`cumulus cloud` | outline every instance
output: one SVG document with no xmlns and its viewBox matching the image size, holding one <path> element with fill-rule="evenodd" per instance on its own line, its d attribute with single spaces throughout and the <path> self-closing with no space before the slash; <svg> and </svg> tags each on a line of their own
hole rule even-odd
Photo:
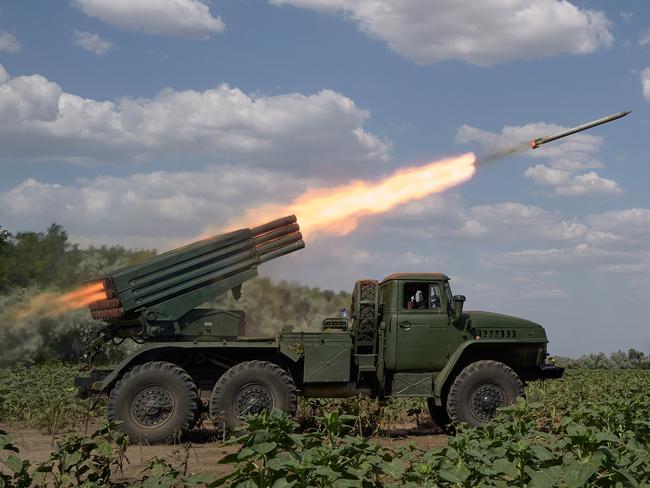
<svg viewBox="0 0 650 488">
<path fill-rule="evenodd" d="M 586 263 L 601 262 L 611 256 L 621 256 L 620 254 L 604 250 L 591 246 L 586 243 L 582 243 L 569 247 L 542 249 L 532 249 L 487 255 L 483 256 L 482 260 L 482 264 L 489 267 L 501 267 L 522 269 L 529 268 L 538 268 L 545 269 L 569 266 L 582 265 Z"/>
<path fill-rule="evenodd" d="M 634 248 L 648 248 L 648 242 L 650 242 L 650 209 L 638 208 L 632 208 L 628 209 L 616 210 L 598 214 L 592 214 L 587 217 L 586 221 L 591 228 L 600 235 L 606 236 L 606 243 L 614 242 L 619 246 L 623 245 L 630 246 Z"/>
<path fill-rule="evenodd" d="M 641 80 L 643 95 L 646 100 L 650 102 L 650 66 L 641 72 Z"/>
<path fill-rule="evenodd" d="M 112 42 L 104 39 L 97 34 L 84 31 L 75 31 L 74 34 L 75 37 L 74 42 L 75 45 L 87 51 L 97 55 L 102 55 L 109 51 L 113 46 Z"/>
<path fill-rule="evenodd" d="M 622 11 L 620 11 L 619 14 L 622 19 L 626 22 L 630 22 L 634 17 L 634 12 Z"/>
<path fill-rule="evenodd" d="M 586 54 L 613 43 L 613 37 L 609 30 L 610 22 L 603 12 L 580 8 L 566 0 L 487 0 L 479 2 L 460 2 L 453 0 L 413 1 L 396 2 L 389 0 L 270 0 L 272 4 L 293 6 L 333 14 L 339 14 L 356 23 L 364 33 L 387 43 L 391 50 L 421 65 L 447 60 L 462 60 L 472 64 L 484 66 L 520 59 L 533 59 L 563 54 Z"/>
<path fill-rule="evenodd" d="M 604 168 L 604 164 L 595 157 L 601 148 L 603 141 L 601 137 L 583 133 L 579 133 L 533 150 L 525 149 L 523 144 L 542 135 L 553 134 L 567 128 L 559 125 L 538 122 L 517 126 L 505 126 L 499 134 L 466 125 L 459 126 L 456 135 L 456 142 L 463 144 L 475 143 L 482 147 L 486 154 L 501 153 L 519 145 L 522 149 L 517 157 L 532 159 L 545 159 L 547 164 L 537 164 L 527 168 L 524 174 L 535 183 L 550 188 L 549 195 L 558 196 L 615 195 L 623 193 L 623 189 L 616 181 L 602 177 L 595 171 L 583 171 L 590 169 Z"/>
<path fill-rule="evenodd" d="M 28 221 L 28 229 L 43 229 L 53 221 L 62 224 L 70 233 L 75 241 L 83 244 L 120 243 L 128 246 L 164 249 L 187 242 L 199 236 L 203 228 L 208 224 L 218 228 L 237 216 L 245 206 L 259 204 L 281 195 L 294 195 L 301 192 L 311 181 L 295 178 L 286 174 L 264 170 L 233 167 L 211 166 L 199 171 L 175 172 L 159 171 L 133 174 L 125 177 L 101 176 L 91 179 L 82 179 L 70 185 L 53 184 L 29 179 L 7 191 L 0 193 L 0 214 L 2 225 L 22 230 Z M 257 222 L 243 222 L 243 227 Z"/>
<path fill-rule="evenodd" d="M 616 181 L 599 176 L 596 172 L 592 171 L 582 174 L 574 175 L 569 171 L 560 170 L 548 167 L 542 164 L 539 164 L 528 168 L 525 173 L 526 177 L 541 185 L 553 187 L 552 194 L 563 196 L 607 195 L 618 195 L 623 193 L 623 189 Z"/>
<path fill-rule="evenodd" d="M 124 98 L 113 101 L 88 99 L 63 91 L 60 86 L 39 75 L 9 77 L 5 75 L 0 85 L 0 118 L 14 122 L 0 126 L 0 144 L 3 148 L 1 159 L 42 158 L 75 161 L 125 161 L 159 159 L 163 160 L 197 158 L 217 163 L 245 162 L 304 172 L 308 168 L 333 173 L 351 164 L 366 163 L 368 173 L 373 165 L 389 159 L 391 143 L 364 130 L 363 125 L 370 115 L 348 98 L 329 89 L 310 95 L 295 93 L 271 96 L 249 95 L 236 88 L 225 84 L 203 91 L 165 89 L 152 98 Z"/>
<path fill-rule="evenodd" d="M 511 245 L 516 242 L 541 241 L 553 242 L 576 241 L 586 237 L 590 231 L 585 224 L 574 218 L 566 218 L 559 212 L 545 210 L 539 207 L 515 202 L 504 202 L 495 204 L 466 207 L 457 194 L 445 194 L 410 203 L 380 218 L 378 227 L 393 239 L 410 238 L 415 237 L 419 239 L 433 241 L 470 242 L 479 239 L 484 243 L 497 243 Z"/>
<path fill-rule="evenodd" d="M 17 52 L 21 50 L 21 46 L 16 37 L 7 31 L 0 30 L 0 52 Z"/>
<path fill-rule="evenodd" d="M 88 16 L 99 19 L 111 25 L 125 30 L 160 35 L 196 39 L 208 39 L 213 35 L 223 32 L 225 25 L 221 18 L 212 15 L 207 4 L 199 0 L 113 0 L 109 2 L 102 0 L 72 0 L 74 5 L 78 7 Z"/>
<path fill-rule="evenodd" d="M 639 37 L 638 43 L 640 46 L 644 46 L 650 44 L 650 30 L 645 30 L 647 31 L 642 32 L 640 36 Z"/>
</svg>

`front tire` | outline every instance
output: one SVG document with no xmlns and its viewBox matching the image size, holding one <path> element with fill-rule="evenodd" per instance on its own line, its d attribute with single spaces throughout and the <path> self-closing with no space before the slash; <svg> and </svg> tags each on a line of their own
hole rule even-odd
<svg viewBox="0 0 650 488">
<path fill-rule="evenodd" d="M 242 418 L 247 415 L 252 415 L 271 410 L 275 408 L 293 415 L 297 407 L 296 387 L 293 381 L 284 369 L 273 363 L 265 361 L 248 361 L 233 366 L 220 377 L 213 389 L 210 400 L 210 416 L 216 425 L 220 419 L 224 422 L 227 430 L 231 432 L 237 429 L 242 423 Z"/>
<path fill-rule="evenodd" d="M 107 406 L 108 420 L 121 422 L 118 429 L 127 434 L 132 442 L 144 442 L 152 444 L 177 440 L 192 427 L 197 416 L 198 402 L 197 388 L 189 374 L 175 364 L 164 362 L 149 362 L 134 367 L 120 379 L 110 393 Z"/>
<path fill-rule="evenodd" d="M 464 423 L 474 427 L 489 421 L 496 416 L 498 408 L 510 405 L 519 397 L 524 397 L 524 387 L 518 375 L 508 366 L 500 362 L 489 360 L 483 360 L 472 363 L 464 368 L 455 379 L 449 391 L 447 399 L 447 411 L 453 423 Z"/>
</svg>

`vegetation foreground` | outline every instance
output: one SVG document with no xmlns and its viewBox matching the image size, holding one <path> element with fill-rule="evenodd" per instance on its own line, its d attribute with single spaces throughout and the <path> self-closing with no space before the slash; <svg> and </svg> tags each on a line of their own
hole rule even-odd
<svg viewBox="0 0 650 488">
<path fill-rule="evenodd" d="M 61 441 L 46 461 L 37 464 L 23 459 L 7 434 L 0 431 L 0 487 L 57 486 L 113 487 L 120 486 L 147 487 L 223 486 L 262 487 L 352 486 L 495 487 L 515 486 L 524 487 L 650 487 L 650 370 L 570 370 L 564 380 L 528 385 L 526 400 L 504 410 L 500 418 L 476 430 L 459 427 L 455 436 L 449 437 L 447 445 L 424 450 L 413 445 L 386 447 L 365 436 L 404 418 L 407 411 L 416 415 L 424 408 L 419 401 L 398 399 L 383 405 L 365 399 L 304 401 L 298 423 L 277 412 L 251 418 L 246 433 L 228 442 L 239 445 L 238 451 L 214 462 L 230 464 L 233 468 L 223 477 L 205 473 L 188 473 L 185 467 L 154 457 L 139 481 L 120 482 L 128 440 L 112 425 L 105 425 L 90 436 L 71 434 Z M 73 373 L 71 367 L 14 368 L 0 372 L 0 421 L 20 422 L 46 430 L 74 427 L 87 419 L 88 404 L 74 398 L 74 389 L 65 387 Z"/>
</svg>

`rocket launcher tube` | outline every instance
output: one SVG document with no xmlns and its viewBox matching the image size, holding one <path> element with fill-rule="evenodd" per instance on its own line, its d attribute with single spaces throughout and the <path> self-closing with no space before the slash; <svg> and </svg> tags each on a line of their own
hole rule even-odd
<svg viewBox="0 0 650 488">
<path fill-rule="evenodd" d="M 145 297 L 149 293 L 159 289 L 166 289 L 172 286 L 188 282 L 194 278 L 200 278 L 213 272 L 233 265 L 250 266 L 251 259 L 253 263 L 256 257 L 254 250 L 246 250 L 215 262 L 201 266 L 187 273 L 172 275 L 166 279 L 152 282 L 147 285 L 131 289 L 131 295 L 138 297 Z M 142 298 L 136 298 L 137 303 L 142 303 Z"/>
<path fill-rule="evenodd" d="M 192 309 L 232 289 L 257 276 L 257 265 L 303 248 L 304 244 L 295 216 L 289 216 L 257 226 L 216 235 L 156 256 L 142 263 L 118 270 L 105 278 L 114 294 L 115 301 L 92 302 L 91 306 L 93 317 L 120 324 L 137 320 L 178 320 Z"/>
<path fill-rule="evenodd" d="M 253 240 L 256 246 L 258 246 L 277 238 L 290 234 L 299 230 L 299 224 L 295 223 L 277 229 L 255 237 L 254 236 Z"/>
<path fill-rule="evenodd" d="M 290 245 L 270 252 L 269 252 L 261 256 L 259 260 L 260 264 L 271 260 L 276 258 L 296 251 L 305 248 L 305 242 L 300 240 Z"/>
<path fill-rule="evenodd" d="M 265 233 L 278 228 L 283 227 L 287 225 L 296 223 L 297 219 L 295 215 L 291 215 L 286 217 L 284 217 L 249 229 L 254 236 L 258 236 Z"/>
<path fill-rule="evenodd" d="M 246 269 L 257 264 L 257 259 L 251 258 L 249 260 L 237 263 L 227 267 L 216 270 L 191 280 L 187 280 L 173 287 L 163 290 L 156 294 L 146 296 L 145 298 L 137 299 L 136 302 L 143 303 L 155 302 L 159 300 L 191 289 L 199 285 L 208 283 Z"/>
<path fill-rule="evenodd" d="M 302 234 L 299 232 L 295 232 L 281 238 L 277 239 L 256 247 L 256 250 L 259 255 L 261 255 L 278 248 L 283 247 L 288 244 L 298 241 L 302 239 Z"/>
</svg>

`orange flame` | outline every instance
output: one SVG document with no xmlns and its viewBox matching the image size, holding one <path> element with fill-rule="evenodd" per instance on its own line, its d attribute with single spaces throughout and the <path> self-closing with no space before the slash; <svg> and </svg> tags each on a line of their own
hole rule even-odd
<svg viewBox="0 0 650 488">
<path fill-rule="evenodd" d="M 358 181 L 332 188 L 310 189 L 287 205 L 271 204 L 247 210 L 244 216 L 244 222 L 261 222 L 271 220 L 279 215 L 293 213 L 297 215 L 301 230 L 305 236 L 312 237 L 319 233 L 346 235 L 356 228 L 360 218 L 369 215 L 382 214 L 400 205 L 443 191 L 467 181 L 474 175 L 476 158 L 472 152 L 460 156 L 432 162 L 422 166 L 401 169 L 377 182 Z M 229 228 L 241 227 L 241 219 L 237 219 Z"/>
<path fill-rule="evenodd" d="M 42 317 L 50 317 L 62 314 L 69 311 L 85 307 L 91 303 L 108 298 L 103 282 L 99 282 L 84 286 L 63 295 L 59 295 L 51 292 L 44 292 L 34 297 L 26 304 L 12 314 L 12 318 L 20 320 L 32 315 L 38 315 Z"/>
</svg>

